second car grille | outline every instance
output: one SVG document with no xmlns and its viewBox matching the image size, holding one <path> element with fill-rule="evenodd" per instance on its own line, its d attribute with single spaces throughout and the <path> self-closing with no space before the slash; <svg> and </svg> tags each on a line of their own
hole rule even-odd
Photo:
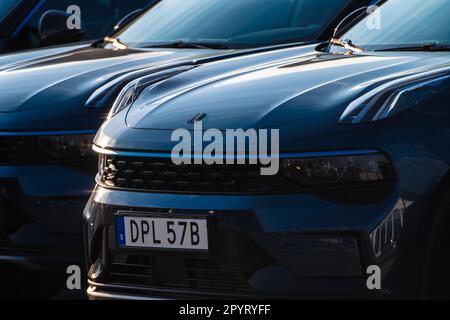
<svg viewBox="0 0 450 320">
<path fill-rule="evenodd" d="M 170 158 L 135 158 L 107 156 L 105 160 L 104 168 L 100 183 L 107 187 L 140 190 L 146 190 L 156 192 L 194 193 L 217 193 L 222 194 L 235 193 L 244 194 L 242 193 L 257 194 L 289 192 L 295 190 L 295 186 L 284 177 L 279 175 L 271 176 L 261 176 L 259 165 L 174 165 Z"/>
<path fill-rule="evenodd" d="M 16 164 L 29 163 L 35 161 L 41 161 L 42 157 L 36 150 L 35 142 L 34 142 L 33 138 L 27 137 L 0 137 L 0 164 Z"/>
<path fill-rule="evenodd" d="M 27 137 L 17 136 L 19 137 L 0 137 L 0 165 L 62 165 L 80 172 L 92 175 L 95 175 L 97 168 L 97 160 L 95 156 L 80 157 L 72 158 L 56 158 L 51 156 L 42 150 L 42 141 L 33 136 Z"/>
</svg>

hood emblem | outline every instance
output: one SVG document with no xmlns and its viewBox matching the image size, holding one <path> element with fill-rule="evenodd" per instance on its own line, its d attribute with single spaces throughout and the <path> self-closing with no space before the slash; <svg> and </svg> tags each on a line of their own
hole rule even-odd
<svg viewBox="0 0 450 320">
<path fill-rule="evenodd" d="M 207 115 L 206 113 L 199 113 L 197 114 L 191 119 L 186 122 L 189 124 L 195 124 L 193 123 L 198 122 L 204 119 Z"/>
</svg>

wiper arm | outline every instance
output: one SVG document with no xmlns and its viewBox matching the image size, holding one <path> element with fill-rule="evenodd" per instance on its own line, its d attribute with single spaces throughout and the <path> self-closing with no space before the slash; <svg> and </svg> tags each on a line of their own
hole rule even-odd
<svg viewBox="0 0 450 320">
<path fill-rule="evenodd" d="M 360 53 L 365 51 L 364 49 L 354 44 L 353 44 L 351 40 L 345 40 L 334 38 L 333 38 L 330 40 L 330 44 L 345 48 L 346 49 L 354 53 Z"/>
<path fill-rule="evenodd" d="M 175 42 L 162 43 L 145 46 L 145 48 L 177 48 L 182 49 L 186 48 L 203 49 L 229 49 L 228 45 L 222 44 L 213 43 L 201 42 L 193 42 L 177 41 L 173 41 Z"/>
<path fill-rule="evenodd" d="M 106 43 L 111 44 L 117 49 L 124 50 L 124 49 L 128 49 L 128 46 L 120 41 L 118 38 L 106 37 L 104 39 L 105 44 Z"/>
<path fill-rule="evenodd" d="M 450 51 L 450 45 L 448 44 L 431 43 L 429 44 L 411 45 L 395 47 L 380 49 L 376 51 L 432 51 L 430 52 L 437 51 Z"/>
</svg>

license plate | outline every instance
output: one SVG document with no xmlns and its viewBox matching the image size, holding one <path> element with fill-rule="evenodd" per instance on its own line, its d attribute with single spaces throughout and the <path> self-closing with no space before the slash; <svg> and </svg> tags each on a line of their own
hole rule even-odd
<svg viewBox="0 0 450 320">
<path fill-rule="evenodd" d="M 194 250 L 208 250 L 208 231 L 206 219 L 180 219 L 170 218 L 148 217 L 124 216 L 121 215 L 116 217 L 118 243 L 122 247 L 148 248 L 171 249 Z"/>
</svg>

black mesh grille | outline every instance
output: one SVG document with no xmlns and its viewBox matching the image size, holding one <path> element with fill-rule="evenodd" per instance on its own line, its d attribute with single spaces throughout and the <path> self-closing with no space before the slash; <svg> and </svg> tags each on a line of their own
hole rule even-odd
<svg viewBox="0 0 450 320">
<path fill-rule="evenodd" d="M 240 272 L 232 269 L 222 268 L 217 261 L 209 260 L 186 260 L 186 268 L 187 278 L 189 282 L 189 287 L 203 290 L 224 291 L 234 291 L 249 292 L 251 289 L 248 283 Z"/>
<path fill-rule="evenodd" d="M 53 157 L 43 150 L 42 147 L 45 141 L 40 140 L 35 137 L 17 137 L 0 137 L 0 164 L 5 165 L 63 165 L 81 172 L 95 175 L 97 168 L 97 160 L 95 156 L 68 158 L 57 158 Z"/>
<path fill-rule="evenodd" d="M 132 255 L 123 256 L 117 255 L 111 265 L 107 278 L 107 283 L 115 285 L 140 286 L 146 287 L 153 286 L 175 287 L 199 290 L 206 290 L 218 292 L 251 292 L 252 289 L 244 276 L 239 270 L 236 264 L 230 261 L 222 262 L 216 260 L 202 259 L 184 259 L 184 270 L 179 270 L 179 272 L 184 272 L 183 277 L 186 280 L 184 284 L 179 283 L 175 285 L 164 281 L 163 277 L 159 276 L 155 268 L 155 258 L 150 256 Z"/>
<path fill-rule="evenodd" d="M 121 258 L 115 260 L 111 265 L 109 275 L 109 281 L 114 284 L 135 285 L 155 285 L 156 281 L 153 277 L 153 272 L 154 260 L 152 257 L 138 256 L 127 256 L 125 259 Z"/>
<path fill-rule="evenodd" d="M 108 187 L 152 191 L 156 192 L 205 193 L 274 193 L 289 192 L 295 190 L 295 186 L 285 178 L 279 175 L 271 176 L 261 176 L 259 165 L 177 165 L 173 164 L 170 158 L 135 158 L 108 156 L 105 161 L 105 167 L 101 179 L 101 183 Z"/>
<path fill-rule="evenodd" d="M 29 163 L 33 161 L 39 161 L 42 159 L 41 155 L 37 152 L 34 139 L 30 137 L 0 137 L 0 164 L 8 164 L 15 163 L 13 164 Z"/>
</svg>

